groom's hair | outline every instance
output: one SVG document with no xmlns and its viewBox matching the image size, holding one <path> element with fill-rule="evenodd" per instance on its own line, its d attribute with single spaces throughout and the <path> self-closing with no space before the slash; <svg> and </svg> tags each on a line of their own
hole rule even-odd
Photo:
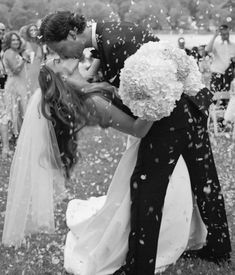
<svg viewBox="0 0 235 275">
<path fill-rule="evenodd" d="M 68 35 L 70 30 L 73 30 L 77 32 L 77 34 L 81 33 L 85 30 L 86 26 L 86 20 L 84 16 L 85 15 L 81 15 L 68 11 L 60 11 L 53 13 L 49 14 L 43 19 L 39 30 L 39 34 L 42 42 L 58 42 L 67 38 Z"/>
</svg>

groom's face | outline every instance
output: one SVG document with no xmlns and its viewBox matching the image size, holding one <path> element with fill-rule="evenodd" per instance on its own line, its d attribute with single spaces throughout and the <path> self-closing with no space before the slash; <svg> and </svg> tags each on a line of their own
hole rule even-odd
<svg viewBox="0 0 235 275">
<path fill-rule="evenodd" d="M 51 49 L 57 53 L 62 59 L 73 58 L 79 59 L 81 58 L 83 53 L 84 47 L 83 43 L 78 40 L 75 40 L 67 39 L 57 42 L 49 42 L 47 43 L 50 49 Z"/>
</svg>

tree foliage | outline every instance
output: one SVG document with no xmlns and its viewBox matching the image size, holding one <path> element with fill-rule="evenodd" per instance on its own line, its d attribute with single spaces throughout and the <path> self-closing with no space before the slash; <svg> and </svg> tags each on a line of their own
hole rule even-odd
<svg viewBox="0 0 235 275">
<path fill-rule="evenodd" d="M 151 28 L 169 30 L 192 29 L 198 29 L 209 30 L 221 23 L 228 23 L 235 31 L 235 0 L 39 0 L 0 0 L 0 11 L 1 21 L 7 25 L 11 29 L 18 29 L 22 26 L 39 19 L 43 17 L 48 13 L 58 10 L 68 10 L 82 13 L 90 20 L 127 20 L 133 22 L 139 23 Z"/>
</svg>

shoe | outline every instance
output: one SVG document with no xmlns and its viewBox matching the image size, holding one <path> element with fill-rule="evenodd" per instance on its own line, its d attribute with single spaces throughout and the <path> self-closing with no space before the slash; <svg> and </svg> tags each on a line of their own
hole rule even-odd
<svg viewBox="0 0 235 275">
<path fill-rule="evenodd" d="M 206 251 L 206 250 L 201 249 L 199 250 L 187 251 L 183 253 L 181 257 L 186 260 L 190 259 L 199 259 L 214 263 L 220 266 L 224 265 L 225 264 L 230 264 L 231 262 L 230 253 L 226 253 L 218 255 L 212 255 L 207 252 Z"/>
<path fill-rule="evenodd" d="M 111 275 L 126 275 L 128 274 L 124 271 L 120 269 L 116 271 L 114 271 L 116 272 Z"/>
<path fill-rule="evenodd" d="M 203 260 L 207 260 L 205 261 L 213 262 L 218 265 L 221 266 L 225 264 L 230 264 L 231 262 L 231 258 L 230 253 L 216 254 L 215 254 L 207 253 L 209 252 L 205 249 L 201 249 L 198 251 L 199 257 Z"/>
<path fill-rule="evenodd" d="M 181 255 L 181 259 L 182 258 L 186 260 L 189 260 L 196 259 L 200 256 L 198 256 L 198 251 L 196 250 L 188 250 L 190 251 L 186 251 Z"/>
</svg>

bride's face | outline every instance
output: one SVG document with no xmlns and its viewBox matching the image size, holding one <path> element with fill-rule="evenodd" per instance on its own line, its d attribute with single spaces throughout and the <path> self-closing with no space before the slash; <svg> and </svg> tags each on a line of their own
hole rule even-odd
<svg viewBox="0 0 235 275">
<path fill-rule="evenodd" d="M 47 43 L 49 47 L 50 48 L 58 54 L 61 58 L 65 59 L 70 58 L 74 58 L 78 59 L 82 57 L 83 51 L 85 47 L 84 41 L 82 39 L 78 39 L 69 35 L 68 35 L 67 39 L 57 42 L 49 42 Z"/>
<path fill-rule="evenodd" d="M 73 76 L 77 74 L 78 76 L 79 72 L 78 68 L 79 62 L 79 60 L 73 59 L 61 59 L 58 57 L 47 61 L 46 65 L 52 69 L 55 73 L 59 73 L 60 75 Z"/>
</svg>

